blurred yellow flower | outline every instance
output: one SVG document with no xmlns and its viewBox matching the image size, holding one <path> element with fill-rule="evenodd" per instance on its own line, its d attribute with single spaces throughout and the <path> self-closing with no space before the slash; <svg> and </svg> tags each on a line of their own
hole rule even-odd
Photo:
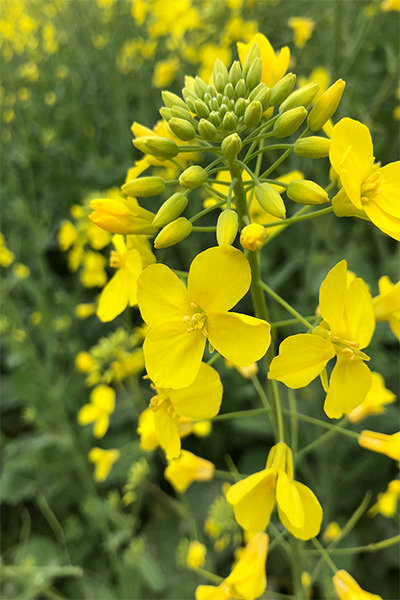
<svg viewBox="0 0 400 600">
<path fill-rule="evenodd" d="M 363 430 L 358 438 L 358 442 L 360 446 L 369 450 L 386 455 L 396 461 L 400 461 L 400 432 L 390 435 L 367 430 Z"/>
<path fill-rule="evenodd" d="M 383 12 L 396 11 L 400 11 L 400 0 L 382 0 L 380 7 Z"/>
<path fill-rule="evenodd" d="M 79 303 L 75 308 L 75 314 L 78 318 L 83 320 L 86 319 L 92 315 L 96 312 L 96 304 L 94 303 Z"/>
<path fill-rule="evenodd" d="M 289 27 L 294 30 L 294 42 L 295 46 L 299 48 L 303 48 L 305 44 L 311 36 L 314 28 L 315 24 L 314 20 L 310 18 L 300 17 L 291 17 L 288 22 Z"/>
<path fill-rule="evenodd" d="M 383 600 L 380 596 L 367 592 L 361 588 L 351 575 L 346 570 L 338 570 L 333 577 L 333 582 L 336 592 L 341 600 Z"/>
<path fill-rule="evenodd" d="M 384 321 L 388 322 L 395 336 L 400 340 L 400 281 L 394 284 L 391 281 L 388 276 L 384 276 L 379 279 L 378 285 L 379 287 L 379 295 L 372 298 L 375 317 L 377 322 Z"/>
<path fill-rule="evenodd" d="M 95 480 L 99 482 L 104 481 L 107 477 L 114 463 L 119 459 L 120 455 L 119 450 L 115 449 L 105 450 L 98 447 L 93 447 L 90 451 L 88 457 L 89 457 L 89 461 L 95 464 L 95 469 L 94 476 Z"/>
<path fill-rule="evenodd" d="M 179 69 L 180 65 L 179 61 L 176 57 L 157 62 L 154 68 L 153 76 L 152 81 L 153 86 L 160 88 L 164 88 L 170 85 L 174 79 Z"/>
<path fill-rule="evenodd" d="M 196 540 L 190 543 L 187 554 L 186 563 L 189 568 L 194 569 L 202 568 L 205 563 L 206 552 L 206 548 L 203 544 Z"/>
<path fill-rule="evenodd" d="M 380 414 L 385 411 L 384 406 L 393 402 L 396 400 L 396 396 L 390 390 L 385 387 L 385 383 L 383 377 L 378 373 L 372 371 L 371 386 L 365 398 L 362 403 L 351 411 L 348 415 L 350 422 L 355 423 L 360 421 L 369 415 L 374 414 Z"/>
<path fill-rule="evenodd" d="M 13 273 L 19 280 L 23 280 L 29 277 L 30 273 L 30 268 L 26 265 L 22 263 L 17 262 L 16 264 L 15 262 L 12 268 Z"/>
<path fill-rule="evenodd" d="M 182 450 L 180 457 L 170 461 L 164 473 L 165 478 L 168 480 L 177 492 L 182 493 L 195 481 L 210 481 L 213 477 L 215 466 L 209 461 L 201 458 L 186 450 Z"/>
<path fill-rule="evenodd" d="M 104 256 L 97 252 L 90 251 L 83 254 L 82 258 L 83 268 L 80 274 L 80 280 L 83 285 L 88 288 L 95 287 L 103 287 L 108 279 L 105 270 L 106 260 Z"/>
<path fill-rule="evenodd" d="M 337 539 L 340 535 L 342 530 L 341 529 L 338 523 L 339 522 L 334 521 L 329 523 L 328 524 L 325 529 L 323 535 L 323 540 L 328 543 Z"/>
<path fill-rule="evenodd" d="M 368 515 L 372 517 L 379 513 L 388 518 L 393 518 L 396 514 L 397 510 L 397 506 L 400 495 L 400 481 L 397 479 L 389 482 L 387 489 L 384 493 L 379 493 L 376 504 L 371 507 L 368 512 Z"/>
<path fill-rule="evenodd" d="M 115 405 L 115 390 L 108 386 L 101 384 L 93 389 L 90 395 L 90 403 L 86 404 L 79 410 L 78 417 L 78 423 L 83 426 L 88 424 L 94 422 L 94 426 L 93 433 L 95 437 L 100 438 L 104 436 L 107 431 L 109 424 L 109 416 L 114 411 Z"/>
<path fill-rule="evenodd" d="M 5 241 L 4 236 L 1 232 L 0 235 L 0 266 L 7 267 L 11 265 L 15 258 L 15 256 L 13 252 L 7 248 Z"/>
<path fill-rule="evenodd" d="M 83 373 L 89 373 L 92 368 L 94 364 L 94 360 L 90 353 L 89 353 L 85 351 L 80 351 L 77 355 L 75 359 L 75 365 L 78 371 L 82 372 Z"/>
</svg>

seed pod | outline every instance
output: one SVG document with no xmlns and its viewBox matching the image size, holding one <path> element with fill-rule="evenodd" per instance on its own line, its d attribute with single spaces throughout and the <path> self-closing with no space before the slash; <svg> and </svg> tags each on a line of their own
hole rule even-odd
<svg viewBox="0 0 400 600">
<path fill-rule="evenodd" d="M 247 127 L 253 127 L 257 126 L 260 121 L 262 117 L 263 109 L 261 103 L 255 100 L 254 99 L 247 107 L 244 114 L 244 122 Z"/>
<path fill-rule="evenodd" d="M 246 76 L 246 83 L 249 90 L 253 89 L 260 83 L 262 72 L 262 62 L 260 57 L 256 57 L 250 67 Z"/>
<path fill-rule="evenodd" d="M 238 82 L 242 75 L 242 71 L 241 69 L 240 62 L 238 61 L 234 61 L 231 66 L 228 75 L 228 79 L 230 83 L 234 86 L 235 86 L 237 82 Z"/>
<path fill-rule="evenodd" d="M 286 217 L 286 210 L 285 205 L 282 198 L 277 190 L 273 186 L 268 183 L 262 183 L 256 188 L 255 193 L 256 198 L 261 207 L 267 212 L 278 218 L 283 219 Z"/>
<path fill-rule="evenodd" d="M 206 104 L 203 100 L 197 99 L 194 104 L 195 109 L 196 113 L 200 118 L 204 118 L 206 119 L 209 115 L 210 111 Z"/>
<path fill-rule="evenodd" d="M 227 159 L 231 161 L 235 159 L 241 150 L 242 148 L 242 141 L 237 133 L 233 133 L 225 138 L 221 143 L 221 147 L 222 151 L 227 158 Z"/>
<path fill-rule="evenodd" d="M 244 248 L 251 251 L 257 251 L 261 249 L 265 242 L 268 236 L 267 232 L 264 226 L 257 223 L 253 223 L 248 225 L 243 228 L 240 237 L 240 243 L 242 246 Z"/>
<path fill-rule="evenodd" d="M 154 241 L 154 248 L 159 249 L 169 247 L 179 242 L 189 236 L 192 231 L 193 227 L 192 223 L 183 217 L 180 217 L 166 225 L 158 234 Z"/>
<path fill-rule="evenodd" d="M 295 84 L 296 80 L 296 75 L 292 73 L 288 73 L 281 79 L 271 88 L 270 105 L 273 106 L 278 106 L 288 97 L 292 90 Z"/>
<path fill-rule="evenodd" d="M 172 195 L 169 199 L 165 201 L 159 209 L 154 218 L 152 223 L 155 227 L 159 228 L 163 227 L 177 218 L 185 209 L 188 203 L 188 199 L 186 195 L 178 192 Z"/>
<path fill-rule="evenodd" d="M 209 121 L 205 119 L 201 119 L 199 122 L 198 127 L 198 132 L 199 134 L 203 139 L 211 141 L 215 138 L 217 134 L 217 130 L 215 126 Z"/>
<path fill-rule="evenodd" d="M 201 167 L 197 165 L 194 165 L 189 167 L 184 171 L 180 174 L 179 181 L 180 185 L 192 189 L 194 189 L 201 186 L 207 178 L 207 172 Z"/>
<path fill-rule="evenodd" d="M 179 106 L 186 109 L 186 106 L 184 100 L 175 94 L 169 91 L 162 91 L 161 95 L 164 103 L 167 108 L 171 108 L 175 106 Z"/>
<path fill-rule="evenodd" d="M 188 141 L 194 138 L 196 134 L 196 132 L 192 124 L 188 121 L 181 118 L 173 117 L 169 120 L 168 124 L 173 134 L 177 136 L 180 139 L 184 141 Z"/>
<path fill-rule="evenodd" d="M 302 106 L 287 111 L 280 115 L 275 123 L 273 130 L 273 135 L 278 139 L 286 137 L 290 135 L 295 132 L 304 120 L 308 114 L 306 109 Z"/>
<path fill-rule="evenodd" d="M 217 242 L 219 246 L 231 245 L 235 239 L 238 229 L 238 217 L 237 212 L 231 209 L 227 209 L 222 211 L 218 218 L 216 232 Z"/>
<path fill-rule="evenodd" d="M 323 204 L 329 201 L 328 193 L 321 187 L 311 180 L 295 180 L 290 182 L 286 192 L 288 197 L 293 201 L 300 204 L 311 205 Z"/>
<path fill-rule="evenodd" d="M 308 125 L 312 131 L 317 131 L 322 128 L 325 123 L 330 119 L 335 112 L 342 96 L 346 83 L 341 79 L 339 79 L 319 98 L 310 112 L 307 121 Z"/>
<path fill-rule="evenodd" d="M 294 152 L 296 155 L 311 158 L 321 158 L 329 156 L 330 139 L 322 137 L 314 136 L 310 136 L 306 138 L 301 138 L 296 141 L 294 148 Z"/>
<path fill-rule="evenodd" d="M 146 177 L 142 177 L 129 181 L 122 186 L 121 190 L 124 195 L 143 197 L 147 197 L 160 194 L 165 190 L 165 185 L 164 181 L 161 177 L 155 176 L 150 176 Z"/>
<path fill-rule="evenodd" d="M 171 139 L 162 137 L 154 136 L 148 136 L 146 143 L 147 153 L 160 157 L 167 159 L 172 158 L 178 155 L 179 151 L 178 145 Z"/>
<path fill-rule="evenodd" d="M 319 83 L 311 83 L 307 85 L 290 94 L 290 96 L 280 105 L 280 112 L 285 111 L 301 106 L 308 107 L 311 103 L 319 89 Z"/>
</svg>

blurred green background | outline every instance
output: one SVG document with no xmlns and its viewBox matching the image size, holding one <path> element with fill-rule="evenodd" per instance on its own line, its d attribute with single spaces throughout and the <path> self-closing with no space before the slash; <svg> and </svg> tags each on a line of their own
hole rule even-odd
<svg viewBox="0 0 400 600">
<path fill-rule="evenodd" d="M 193 485 L 181 500 L 163 478 L 164 460 L 162 451 L 142 452 L 136 431 L 138 415 L 151 397 L 139 371 L 116 384 L 117 404 L 106 438 L 93 442 L 92 428 L 77 425 L 77 411 L 88 401 L 89 389 L 75 365 L 77 353 L 88 350 L 119 327 L 125 342 L 140 319 L 137 309 L 128 310 L 112 324 L 103 324 L 93 315 L 79 320 L 74 309 L 82 302 L 93 303 L 101 288 L 83 286 L 78 274 L 69 270 L 66 254 L 60 249 L 57 235 L 63 220 L 71 219 L 70 208 L 123 183 L 128 168 L 141 157 L 132 144 L 130 127 L 133 120 L 153 128 L 161 104 L 160 87 L 180 93 L 184 74 L 207 76 L 217 56 L 228 64 L 237 58 L 235 42 L 249 41 L 257 30 L 266 35 L 276 50 L 289 44 L 292 54 L 290 70 L 306 80 L 317 66 L 332 83 L 341 76 L 348 85 L 334 120 L 346 115 L 364 122 L 371 130 L 376 158 L 384 164 L 399 157 L 398 15 L 389 2 L 353 0 L 320 1 L 216 0 L 2 0 L 0 27 L 2 42 L 1 120 L 2 234 L 15 260 L 2 262 L 1 352 L 3 469 L 1 483 L 2 517 L 2 593 L 4 598 L 136 599 L 145 598 L 193 598 L 195 586 L 205 580 L 181 565 L 186 539 L 198 537 L 208 546 L 207 568 L 224 577 L 230 570 L 233 541 L 238 531 L 220 500 L 222 481 Z M 387 275 L 397 282 L 399 259 L 396 243 L 367 222 L 329 217 L 296 225 L 269 246 L 262 263 L 266 281 L 303 314 L 314 313 L 319 286 L 327 271 L 342 258 L 370 285 L 372 295 L 376 295 L 379 276 Z M 359 449 L 350 438 L 334 438 L 298 463 L 299 476 L 315 491 L 324 508 L 324 527 L 333 519 L 343 526 L 369 490 L 374 499 L 396 475 L 396 465 L 388 458 Z M 232 459 L 241 472 L 250 473 L 263 467 L 273 435 L 268 417 L 215 423 L 210 438 L 187 437 L 183 446 L 226 470 Z M 389 599 L 398 598 L 398 553 L 392 547 L 383 552 L 335 556 L 337 566 L 350 570 L 362 587 Z M 370 348 L 371 368 L 384 374 L 387 387 L 398 394 L 398 345 L 387 324 L 379 325 Z M 219 363 L 224 389 L 223 412 L 260 406 L 252 383 Z M 343 545 L 359 546 L 397 534 L 399 521 L 378 515 L 372 519 L 364 514 Z M 278 545 L 267 559 L 269 583 L 265 598 L 291 597 L 290 566 Z M 92 445 L 120 449 L 121 456 L 104 483 L 96 483 L 87 455 Z M 158 254 L 158 258 L 186 270 L 190 258 L 215 240 L 193 235 L 180 245 Z M 297 168 L 322 185 L 328 185 L 329 160 L 307 161 L 294 157 L 285 163 L 283 172 Z M 322 388 L 317 383 L 296 395 L 299 411 L 322 419 Z M 226 539 L 218 544 L 201 530 L 212 502 L 226 520 Z M 393 433 L 398 422 L 396 405 L 389 406 L 386 413 L 356 427 Z M 324 566 L 314 587 L 313 598 L 334 598 L 329 571 Z M 309 30 L 310 37 L 301 45 L 288 21 L 292 16 L 306 19 L 297 34 Z M 319 432 L 309 425 L 299 427 L 299 448 L 312 441 Z M 271 320 L 288 318 L 279 306 L 271 305 Z M 319 556 L 306 555 L 303 569 L 311 572 Z M 127 505 L 123 498 L 129 488 L 135 492 L 135 500 Z M 284 334 L 302 331 L 295 327 Z"/>
</svg>

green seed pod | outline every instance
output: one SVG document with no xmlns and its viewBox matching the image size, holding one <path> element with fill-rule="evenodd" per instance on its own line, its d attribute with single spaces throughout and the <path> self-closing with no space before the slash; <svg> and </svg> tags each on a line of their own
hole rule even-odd
<svg viewBox="0 0 400 600">
<path fill-rule="evenodd" d="M 160 116 L 161 114 L 162 119 L 168 122 L 172 117 L 172 113 L 171 109 L 163 107 L 162 106 L 159 110 Z"/>
<path fill-rule="evenodd" d="M 238 229 L 238 216 L 235 210 L 227 209 L 222 211 L 218 218 L 217 222 L 216 233 L 217 242 L 219 246 L 231 245 L 235 239 Z"/>
<path fill-rule="evenodd" d="M 234 61 L 231 66 L 229 71 L 228 78 L 229 81 L 234 87 L 242 76 L 242 71 L 241 66 L 239 61 Z"/>
<path fill-rule="evenodd" d="M 226 84 L 226 85 L 223 92 L 224 96 L 229 97 L 227 98 L 232 99 L 234 95 L 234 88 L 232 84 L 230 82 Z"/>
<path fill-rule="evenodd" d="M 159 228 L 163 227 L 177 218 L 185 209 L 188 203 L 188 199 L 186 195 L 178 192 L 172 195 L 169 199 L 165 201 L 159 209 L 154 218 L 152 223 L 155 227 Z"/>
<path fill-rule="evenodd" d="M 203 100 L 197 99 L 194 104 L 196 114 L 201 118 L 206 118 L 210 115 L 210 111 L 206 104 Z"/>
<path fill-rule="evenodd" d="M 180 106 L 176 106 L 172 107 L 171 111 L 173 117 L 177 117 L 191 122 L 193 121 L 189 110 L 185 104 L 185 109 Z"/>
<path fill-rule="evenodd" d="M 294 152 L 296 155 L 311 158 L 321 158 L 329 156 L 330 140 L 329 138 L 320 137 L 316 136 L 311 136 L 306 138 L 301 138 L 296 141 L 294 148 Z"/>
<path fill-rule="evenodd" d="M 244 62 L 242 70 L 243 74 L 243 77 L 246 78 L 250 68 L 252 65 L 255 58 L 260 58 L 260 50 L 258 44 L 255 43 L 251 48 Z"/>
<path fill-rule="evenodd" d="M 288 197 L 293 201 L 300 204 L 309 205 L 314 205 L 326 203 L 329 201 L 328 193 L 321 187 L 311 180 L 295 180 L 290 182 L 286 192 Z"/>
<path fill-rule="evenodd" d="M 192 223 L 183 217 L 180 217 L 166 225 L 158 234 L 154 241 L 154 247 L 157 249 L 165 248 L 174 245 L 189 236 L 192 231 L 193 227 Z"/>
<path fill-rule="evenodd" d="M 194 138 L 196 134 L 194 127 L 190 122 L 181 118 L 173 117 L 169 120 L 168 124 L 173 134 L 183 141 L 188 141 Z"/>
<path fill-rule="evenodd" d="M 175 94 L 169 91 L 162 91 L 161 95 L 164 103 L 167 108 L 171 108 L 175 106 L 179 106 L 182 108 L 186 109 L 186 106 L 184 100 Z"/>
<path fill-rule="evenodd" d="M 203 99 L 204 94 L 207 90 L 207 86 L 203 80 L 199 77 L 197 76 L 194 80 L 194 90 L 198 98 Z"/>
<path fill-rule="evenodd" d="M 302 123 L 308 114 L 306 109 L 302 106 L 287 111 L 280 115 L 275 123 L 273 130 L 273 135 L 278 139 L 286 137 L 290 135 L 295 132 Z"/>
<path fill-rule="evenodd" d="M 171 139 L 162 137 L 154 136 L 148 136 L 146 143 L 147 152 L 160 158 L 161 157 L 167 159 L 173 158 L 179 154 L 179 149 L 177 144 Z"/>
<path fill-rule="evenodd" d="M 240 98 L 236 101 L 234 111 L 235 113 L 239 118 L 243 116 L 245 112 L 248 102 L 245 98 Z"/>
<path fill-rule="evenodd" d="M 121 188 L 122 193 L 125 195 L 141 197 L 147 197 L 160 194 L 165 190 L 165 185 L 164 181 L 161 177 L 155 176 L 150 176 L 146 177 L 142 177 L 126 182 Z"/>
<path fill-rule="evenodd" d="M 261 207 L 267 212 L 278 218 L 283 219 L 286 217 L 286 210 L 285 205 L 282 198 L 277 190 L 273 186 L 268 183 L 262 183 L 256 188 L 255 193 L 256 198 Z"/>
<path fill-rule="evenodd" d="M 262 73 L 262 62 L 260 57 L 256 57 L 250 67 L 246 76 L 246 81 L 247 87 L 251 90 L 255 88 L 260 82 Z"/>
<path fill-rule="evenodd" d="M 238 122 L 238 118 L 237 117 L 234 113 L 229 111 L 225 115 L 222 122 L 222 127 L 227 131 L 233 131 L 236 127 Z"/>
<path fill-rule="evenodd" d="M 288 97 L 292 90 L 295 84 L 296 80 L 296 75 L 292 73 L 289 73 L 281 79 L 271 88 L 270 105 L 273 106 L 278 106 Z"/>
<path fill-rule="evenodd" d="M 319 83 L 311 83 L 306 85 L 292 93 L 289 96 L 280 106 L 280 112 L 286 111 L 300 106 L 308 107 L 311 103 L 313 99 L 318 91 L 319 87 Z"/>
<path fill-rule="evenodd" d="M 346 83 L 341 79 L 339 79 L 319 98 L 310 112 L 307 121 L 308 126 L 313 131 L 319 131 L 323 126 L 332 116 L 335 112 L 342 96 Z"/>
<path fill-rule="evenodd" d="M 215 62 L 213 69 L 213 80 L 215 87 L 218 92 L 222 92 L 224 90 L 225 86 L 228 82 L 228 70 L 219 58 Z"/>
<path fill-rule="evenodd" d="M 179 181 L 180 185 L 187 188 L 194 189 L 200 187 L 204 183 L 207 178 L 207 172 L 201 167 L 197 165 L 194 165 L 189 167 L 184 171 L 180 174 Z"/>
<path fill-rule="evenodd" d="M 228 160 L 230 161 L 234 160 L 242 149 L 242 141 L 237 133 L 233 133 L 225 138 L 221 143 L 221 147 L 222 151 Z"/>
<path fill-rule="evenodd" d="M 256 127 L 260 121 L 262 117 L 263 109 L 261 103 L 255 100 L 254 99 L 247 107 L 244 114 L 244 122 L 247 127 Z"/>
<path fill-rule="evenodd" d="M 243 98 L 247 97 L 248 93 L 248 91 L 245 80 L 244 79 L 240 79 L 236 85 L 235 88 L 235 94 L 237 98 Z"/>
<path fill-rule="evenodd" d="M 215 127 L 219 127 L 221 123 L 221 119 L 218 113 L 219 112 L 217 112 L 213 110 L 210 114 L 208 119 Z"/>
<path fill-rule="evenodd" d="M 199 122 L 198 127 L 198 132 L 200 136 L 204 139 L 209 141 L 213 140 L 216 136 L 217 134 L 217 130 L 215 126 L 210 121 L 205 119 L 201 119 Z"/>
</svg>

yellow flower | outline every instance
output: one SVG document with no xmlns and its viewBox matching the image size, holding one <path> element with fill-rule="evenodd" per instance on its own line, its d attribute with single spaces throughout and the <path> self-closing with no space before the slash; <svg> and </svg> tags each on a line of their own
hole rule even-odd
<svg viewBox="0 0 400 600">
<path fill-rule="evenodd" d="M 400 340 L 400 281 L 395 284 L 394 285 L 387 276 L 382 276 L 378 282 L 379 290 L 379 295 L 373 298 L 373 304 L 375 317 L 376 321 L 388 321 L 389 324 L 395 336 Z"/>
<path fill-rule="evenodd" d="M 152 83 L 154 87 L 163 88 L 168 87 L 173 81 L 178 70 L 180 65 L 178 59 L 174 57 L 156 63 L 154 70 Z"/>
<path fill-rule="evenodd" d="M 340 418 L 343 413 L 348 414 L 363 401 L 371 385 L 371 373 L 364 361 L 370 358 L 361 351 L 370 343 L 375 323 L 371 298 L 367 287 L 361 278 L 356 278 L 348 285 L 346 260 L 342 260 L 331 269 L 321 285 L 319 297 L 320 312 L 324 321 L 313 330 L 312 334 L 299 334 L 286 338 L 279 347 L 279 355 L 272 360 L 268 377 L 281 381 L 290 388 L 295 389 L 308 385 L 312 380 L 323 372 L 328 361 L 336 355 L 337 361 L 331 375 L 324 408 L 329 418 Z"/>
<path fill-rule="evenodd" d="M 360 421 L 371 414 L 379 414 L 384 412 L 384 405 L 394 402 L 396 400 L 396 396 L 389 390 L 385 386 L 384 378 L 378 373 L 372 372 L 371 386 L 362 403 L 351 411 L 348 415 L 350 422 L 355 423 Z"/>
<path fill-rule="evenodd" d="M 4 236 L 1 232 L 0 234 L 0 266 L 7 267 L 14 261 L 15 257 L 14 253 L 8 249 L 5 243 Z"/>
<path fill-rule="evenodd" d="M 79 303 L 75 308 L 75 314 L 78 318 L 83 320 L 86 319 L 92 315 L 95 314 L 96 310 L 96 304 L 94 303 Z"/>
<path fill-rule="evenodd" d="M 400 0 L 382 0 L 380 7 L 383 12 L 396 11 L 400 11 Z"/>
<path fill-rule="evenodd" d="M 363 430 L 360 435 L 358 441 L 359 445 L 369 450 L 379 453 L 384 454 L 393 460 L 400 461 L 400 432 L 390 435 L 380 433 L 367 430 Z"/>
<path fill-rule="evenodd" d="M 89 457 L 89 461 L 95 464 L 95 468 L 94 477 L 96 481 L 104 481 L 108 475 L 115 461 L 119 459 L 121 453 L 116 449 L 104 450 L 98 447 L 95 447 L 90 450 L 88 457 Z"/>
<path fill-rule="evenodd" d="M 197 569 L 203 567 L 205 563 L 206 548 L 203 544 L 196 540 L 191 542 L 189 546 L 186 561 L 187 566 L 192 569 Z"/>
<path fill-rule="evenodd" d="M 30 268 L 24 264 L 18 262 L 13 265 L 12 270 L 17 279 L 22 280 L 27 278 L 30 274 Z"/>
<path fill-rule="evenodd" d="M 333 577 L 333 582 L 336 592 L 341 600 L 383 600 L 380 596 L 367 592 L 361 588 L 351 575 L 346 570 L 338 570 Z"/>
<path fill-rule="evenodd" d="M 137 432 L 140 436 L 140 446 L 142 450 L 152 450 L 159 446 L 159 442 L 156 431 L 155 418 L 155 412 L 150 406 L 142 412 L 139 417 Z M 197 422 L 192 419 L 179 416 L 177 424 L 180 438 L 186 437 L 192 433 L 199 437 L 203 437 L 210 434 L 211 429 L 211 422 L 203 420 L 199 422 Z"/>
<path fill-rule="evenodd" d="M 122 234 L 154 234 L 156 231 L 152 224 L 155 214 L 139 206 L 138 202 L 132 197 L 124 199 L 116 199 L 109 198 L 95 199 L 90 202 L 90 207 L 93 211 L 89 216 L 90 220 L 103 230 L 113 233 Z"/>
<path fill-rule="evenodd" d="M 78 423 L 81 425 L 85 425 L 94 422 L 94 427 L 93 432 L 95 437 L 100 438 L 104 436 L 107 431 L 109 424 L 109 415 L 113 412 L 115 405 L 115 393 L 114 389 L 102 384 L 100 384 L 93 389 L 90 396 L 90 403 L 83 406 L 78 413 Z"/>
<path fill-rule="evenodd" d="M 154 422 L 156 435 L 159 443 L 166 453 L 167 460 L 179 457 L 181 450 L 179 423 L 179 416 L 191 419 L 209 419 L 218 413 L 222 398 L 222 385 L 218 374 L 212 367 L 202 362 L 200 368 L 194 380 L 188 387 L 177 389 L 154 387 L 157 395 L 152 398 L 150 406 L 154 413 Z"/>
<path fill-rule="evenodd" d="M 280 49 L 280 51 L 276 53 L 269 41 L 263 34 L 257 33 L 247 45 L 238 41 L 237 46 L 238 52 L 241 64 L 243 65 L 245 60 L 253 45 L 257 43 L 259 47 L 262 64 L 262 73 L 261 82 L 265 83 L 268 87 L 272 87 L 276 83 L 284 76 L 289 66 L 290 54 L 290 49 L 286 46 Z"/>
<path fill-rule="evenodd" d="M 303 48 L 305 44 L 311 36 L 316 23 L 311 18 L 297 17 L 291 17 L 288 22 L 289 27 L 294 30 L 294 42 L 295 46 L 299 48 Z"/>
<path fill-rule="evenodd" d="M 94 364 L 94 360 L 91 354 L 87 352 L 83 351 L 82 351 L 77 354 L 77 355 L 75 359 L 75 365 L 78 371 L 84 373 L 89 373 L 92 368 Z"/>
<path fill-rule="evenodd" d="M 106 259 L 103 255 L 97 252 L 88 251 L 90 252 L 85 253 L 82 258 L 83 268 L 80 274 L 80 280 L 84 286 L 89 288 L 94 287 L 100 287 L 104 286 L 107 280 L 107 276 L 105 270 Z"/>
<path fill-rule="evenodd" d="M 245 294 L 250 287 L 251 275 L 249 263 L 240 251 L 230 246 L 220 246 L 207 249 L 195 257 L 188 272 L 188 289 L 169 268 L 162 264 L 151 265 L 143 271 L 138 280 L 138 303 L 144 321 L 152 328 L 146 338 L 143 347 L 148 374 L 157 387 L 182 388 L 192 383 L 200 368 L 206 341 L 225 358 L 240 366 L 248 366 L 263 356 L 270 345 L 270 325 L 261 319 L 229 311 Z"/>
<path fill-rule="evenodd" d="M 276 501 L 281 523 L 296 537 L 305 540 L 315 537 L 319 533 L 322 517 L 322 509 L 314 493 L 303 484 L 293 480 L 293 462 L 291 449 L 284 443 L 280 442 L 270 449 L 265 469 L 252 475 L 233 485 L 229 489 L 226 496 L 229 503 L 233 505 L 237 522 L 245 529 L 253 532 L 265 530 L 269 522 Z"/>
<path fill-rule="evenodd" d="M 334 522 L 331 522 L 327 525 L 323 534 L 323 538 L 325 542 L 330 542 L 337 539 L 341 534 L 341 529 L 339 525 L 336 521 L 332 521 Z"/>
<path fill-rule="evenodd" d="M 319 84 L 319 88 L 313 100 L 314 104 L 323 94 L 328 88 L 331 80 L 331 76 L 328 70 L 324 67 L 317 67 L 313 69 L 308 78 L 299 76 L 298 79 L 298 87 L 301 88 L 309 84 L 314 82 Z"/>
<path fill-rule="evenodd" d="M 359 122 L 349 118 L 344 118 L 335 125 L 332 132 L 329 157 L 333 168 L 339 177 L 342 187 L 332 201 L 334 211 L 337 216 L 355 216 L 372 221 L 378 228 L 391 237 L 400 241 L 400 206 L 399 197 L 400 161 L 390 163 L 383 167 L 374 162 L 373 149 L 370 132 L 366 126 Z"/>
<path fill-rule="evenodd" d="M 269 539 L 267 534 L 259 532 L 253 535 L 241 554 L 240 558 L 228 576 L 218 587 L 207 585 L 201 585 L 197 587 L 195 596 L 196 600 L 228 600 L 232 598 L 240 600 L 254 600 L 260 596 L 265 590 L 267 583 L 265 571 L 265 565 Z"/>
<path fill-rule="evenodd" d="M 396 514 L 397 509 L 397 505 L 400 495 L 400 481 L 396 479 L 391 481 L 388 485 L 387 489 L 384 493 L 378 494 L 377 503 L 370 508 L 367 514 L 372 517 L 379 513 L 388 518 L 393 518 Z"/>
<path fill-rule="evenodd" d="M 165 470 L 164 474 L 166 479 L 170 482 L 177 492 L 182 493 L 195 481 L 210 481 L 213 477 L 215 466 L 209 461 L 201 458 L 186 450 L 182 450 L 180 457 L 169 462 L 168 466 Z"/>
</svg>

